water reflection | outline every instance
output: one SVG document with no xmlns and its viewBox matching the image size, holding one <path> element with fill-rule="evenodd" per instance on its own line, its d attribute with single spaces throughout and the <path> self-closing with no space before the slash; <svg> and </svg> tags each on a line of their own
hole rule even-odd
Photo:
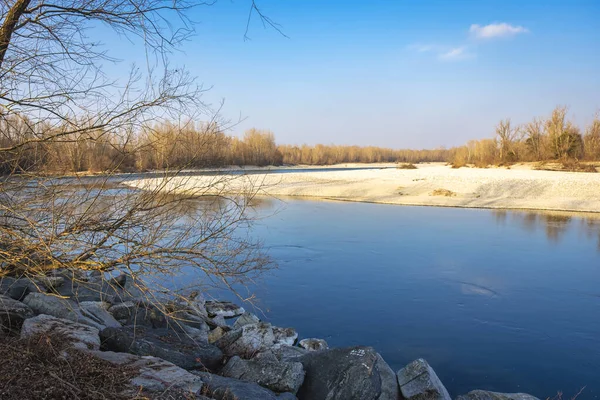
<svg viewBox="0 0 600 400">
<path fill-rule="evenodd" d="M 540 229 L 545 230 L 546 237 L 551 243 L 558 244 L 569 229 L 573 228 L 581 232 L 589 239 L 597 238 L 597 247 L 600 252 L 600 214 L 552 211 L 532 211 L 510 210 L 493 210 L 494 219 L 498 225 L 504 225 L 509 224 L 518 226 L 530 233 L 536 232 Z"/>
</svg>

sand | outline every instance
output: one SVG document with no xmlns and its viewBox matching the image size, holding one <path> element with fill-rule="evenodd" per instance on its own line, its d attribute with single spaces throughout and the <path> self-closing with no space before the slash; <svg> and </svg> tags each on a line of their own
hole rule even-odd
<svg viewBox="0 0 600 400">
<path fill-rule="evenodd" d="M 524 165 L 507 168 L 466 168 L 454 169 L 439 163 L 419 164 L 416 169 L 379 168 L 391 165 L 360 165 L 360 170 L 295 172 L 276 174 L 254 174 L 234 177 L 196 176 L 177 177 L 166 183 L 157 178 L 143 179 L 127 182 L 133 186 L 146 189 L 154 189 L 163 184 L 165 190 L 202 194 L 218 192 L 222 193 L 251 192 L 258 189 L 258 194 L 274 196 L 297 196 L 337 200 L 405 205 L 438 206 L 480 208 L 551 210 L 589 212 L 600 212 L 600 173 L 582 173 L 533 170 L 530 166 Z M 359 165 L 338 165 L 329 168 L 354 167 Z"/>
</svg>

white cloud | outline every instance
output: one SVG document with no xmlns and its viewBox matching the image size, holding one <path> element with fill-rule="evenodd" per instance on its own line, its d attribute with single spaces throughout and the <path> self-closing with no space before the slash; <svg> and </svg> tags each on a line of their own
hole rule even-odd
<svg viewBox="0 0 600 400">
<path fill-rule="evenodd" d="M 453 48 L 438 54 L 438 58 L 441 60 L 450 61 L 454 61 L 461 60 L 474 57 L 474 54 L 469 53 L 466 46 L 459 47 Z"/>
<path fill-rule="evenodd" d="M 529 32 L 527 29 L 521 26 L 515 26 L 505 23 L 494 23 L 487 25 L 483 26 L 476 24 L 471 25 L 469 30 L 470 34 L 477 38 L 482 39 L 486 39 L 495 38 L 516 36 L 516 35 Z"/>
</svg>

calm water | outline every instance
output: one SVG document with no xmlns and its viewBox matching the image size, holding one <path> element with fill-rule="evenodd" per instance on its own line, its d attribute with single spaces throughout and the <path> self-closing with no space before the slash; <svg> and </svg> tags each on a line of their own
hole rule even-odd
<svg viewBox="0 0 600 400">
<path fill-rule="evenodd" d="M 453 396 L 476 388 L 508 392 L 528 392 L 544 399 L 561 391 L 569 398 L 586 385 L 580 399 L 600 398 L 600 220 L 529 213 L 461 209 L 393 206 L 371 204 L 291 200 L 284 203 L 274 202 L 263 211 L 268 214 L 279 211 L 257 224 L 256 231 L 281 267 L 266 276 L 256 290 L 267 319 L 277 325 L 296 327 L 301 337 L 323 337 L 333 346 L 368 345 L 375 347 L 395 371 L 419 356 L 428 360 Z"/>
</svg>

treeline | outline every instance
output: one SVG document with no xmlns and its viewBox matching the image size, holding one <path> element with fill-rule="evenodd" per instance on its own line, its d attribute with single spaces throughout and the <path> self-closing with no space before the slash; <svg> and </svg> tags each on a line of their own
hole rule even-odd
<svg viewBox="0 0 600 400">
<path fill-rule="evenodd" d="M 85 133 L 66 133 L 74 124 L 63 127 L 50 127 L 42 123 L 36 123 L 24 117 L 15 115 L 0 119 L 0 147 L 13 150 L 0 152 L 0 170 L 3 174 L 30 171 L 53 173 L 122 171 L 141 171 L 165 169 L 219 167 L 231 165 L 254 165 L 258 166 L 292 164 L 329 165 L 339 163 L 412 162 L 447 161 L 452 153 L 448 150 L 395 150 L 376 147 L 308 145 L 298 146 L 276 145 L 274 133 L 250 128 L 241 138 L 226 135 L 216 124 L 186 124 L 162 123 L 144 127 L 134 134 L 127 130 L 111 133 L 100 130 L 84 130 Z"/>
<path fill-rule="evenodd" d="M 455 167 L 471 164 L 480 167 L 526 161 L 577 160 L 600 161 L 600 116 L 596 117 L 583 131 L 567 118 L 567 107 L 558 107 L 546 118 L 537 118 L 523 125 L 514 125 L 508 118 L 497 125 L 494 138 L 469 141 L 466 145 L 449 149 L 421 150 L 398 150 L 376 147 L 321 145 L 303 146 L 277 145 L 273 132 L 254 129 L 247 130 L 241 138 L 226 135 L 217 124 L 186 124 L 162 123 L 143 127 L 134 132 L 131 128 L 108 132 L 100 130 L 81 129 L 81 133 L 69 133 L 76 124 L 54 127 L 18 115 L 0 116 L 0 174 L 34 171 L 50 173 L 124 171 L 145 171 L 149 170 L 254 165 L 258 166 L 291 164 L 328 165 L 342 163 L 387 163 L 451 162 Z"/>
<path fill-rule="evenodd" d="M 424 162 L 447 161 L 451 155 L 450 151 L 445 149 L 427 150 L 396 150 L 385 148 L 376 147 L 342 146 L 330 146 L 318 144 L 314 146 L 303 145 L 299 146 L 282 145 L 278 147 L 279 152 L 282 153 L 284 164 L 329 165 L 343 163 L 357 163 L 408 162 L 413 163 Z"/>
<path fill-rule="evenodd" d="M 544 161 L 559 161 L 563 162 L 574 161 L 600 161 L 600 116 L 596 115 L 593 120 L 583 131 L 567 118 L 567 107 L 556 107 L 547 118 L 536 118 L 532 121 L 521 125 L 513 125 L 510 119 L 503 120 L 497 125 L 494 138 L 469 141 L 466 145 L 453 149 L 453 154 L 450 160 L 455 167 L 471 164 L 481 167 L 519 162 Z"/>
</svg>

